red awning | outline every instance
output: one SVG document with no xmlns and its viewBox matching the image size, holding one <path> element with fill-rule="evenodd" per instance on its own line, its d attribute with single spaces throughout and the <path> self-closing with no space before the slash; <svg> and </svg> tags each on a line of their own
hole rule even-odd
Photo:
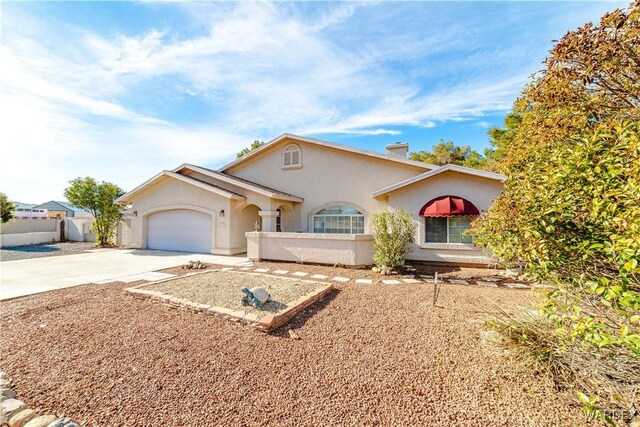
<svg viewBox="0 0 640 427">
<path fill-rule="evenodd" d="M 420 216 L 431 217 L 465 216 L 479 215 L 479 210 L 469 201 L 460 197 L 452 196 L 441 196 L 430 201 L 424 205 L 420 211 Z"/>
</svg>

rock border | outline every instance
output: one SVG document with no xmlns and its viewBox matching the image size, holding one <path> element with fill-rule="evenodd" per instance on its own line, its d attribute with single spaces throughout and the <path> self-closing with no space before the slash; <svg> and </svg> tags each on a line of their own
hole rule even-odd
<svg viewBox="0 0 640 427">
<path fill-rule="evenodd" d="M 333 290 L 333 284 L 329 283 L 299 298 L 287 305 L 286 309 L 279 313 L 268 313 L 262 316 L 252 313 L 247 313 L 243 310 L 234 310 L 223 307 L 197 303 L 168 294 L 157 291 L 141 289 L 152 285 L 179 279 L 179 277 L 173 277 L 143 284 L 123 289 L 127 293 L 136 298 L 144 300 L 149 299 L 158 300 L 170 308 L 178 308 L 208 315 L 213 315 L 229 320 L 246 324 L 264 332 L 270 332 L 285 324 L 298 313 L 319 300 Z M 191 275 L 210 274 L 218 271 L 235 272 L 242 274 L 257 274 L 237 271 L 233 269 L 216 269 L 187 274 Z M 282 276 L 272 276 L 267 274 L 257 273 L 267 276 L 282 278 Z M 316 281 L 304 280 L 308 282 L 321 283 Z"/>
<path fill-rule="evenodd" d="M 11 386 L 12 381 L 6 377 L 5 372 L 0 372 L 0 403 L 2 411 L 2 419 L 3 425 L 7 425 L 10 427 L 83 427 L 69 418 L 65 417 L 60 417 L 51 414 L 43 415 L 38 415 L 34 410 L 29 408 L 24 402 L 16 398 L 16 394 Z"/>
</svg>

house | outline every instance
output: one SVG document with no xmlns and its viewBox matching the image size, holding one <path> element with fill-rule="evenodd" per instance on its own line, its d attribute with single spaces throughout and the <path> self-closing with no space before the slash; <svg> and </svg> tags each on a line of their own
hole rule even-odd
<svg viewBox="0 0 640 427">
<path fill-rule="evenodd" d="M 54 201 L 52 200 L 33 207 L 36 209 L 45 209 L 49 212 L 49 217 L 57 218 L 72 217 L 92 217 L 91 213 L 85 210 L 72 205 L 70 203 L 61 201 Z"/>
<path fill-rule="evenodd" d="M 231 255 L 247 252 L 248 258 L 350 265 L 372 264 L 372 214 L 390 208 L 403 208 L 411 213 L 419 225 L 409 259 L 444 263 L 481 264 L 489 262 L 487 256 L 472 244 L 472 238 L 463 234 L 473 219 L 489 208 L 502 189 L 505 177 L 494 173 L 453 165 L 437 166 L 407 159 L 408 144 L 399 143 L 387 145 L 387 154 L 376 153 L 296 135 L 284 134 L 216 171 L 187 163 L 172 170 L 164 170 L 116 200 L 131 205 L 130 247 Z"/>
</svg>

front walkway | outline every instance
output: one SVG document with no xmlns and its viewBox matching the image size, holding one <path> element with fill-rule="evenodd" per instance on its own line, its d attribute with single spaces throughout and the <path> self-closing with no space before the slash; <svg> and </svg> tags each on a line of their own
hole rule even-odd
<svg viewBox="0 0 640 427">
<path fill-rule="evenodd" d="M 222 256 L 151 250 L 117 249 L 97 249 L 80 254 L 0 262 L 0 300 L 3 300 L 89 283 L 118 281 L 120 278 L 183 265 L 190 260 L 198 260 L 207 263 L 235 266 L 248 262 L 247 258 L 236 256 Z"/>
</svg>

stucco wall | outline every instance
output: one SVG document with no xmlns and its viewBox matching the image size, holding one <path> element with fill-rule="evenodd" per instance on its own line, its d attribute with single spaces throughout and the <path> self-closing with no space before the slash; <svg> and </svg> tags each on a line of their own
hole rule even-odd
<svg viewBox="0 0 640 427">
<path fill-rule="evenodd" d="M 137 196 L 132 204 L 132 211 L 136 213 L 131 220 L 131 238 L 130 247 L 147 248 L 147 238 L 146 233 L 148 216 L 157 212 L 174 209 L 192 209 L 211 214 L 213 223 L 212 228 L 213 232 L 212 241 L 213 246 L 211 252 L 219 254 L 228 254 L 230 243 L 230 228 L 226 217 L 222 218 L 218 217 L 220 210 L 230 211 L 231 205 L 229 199 L 169 177 L 165 177 L 156 183 L 150 186 Z"/>
<path fill-rule="evenodd" d="M 4 224 L 0 227 L 0 247 L 18 246 L 34 244 L 55 242 L 60 240 L 60 220 L 56 219 L 24 219 L 17 220 Z"/>
<path fill-rule="evenodd" d="M 392 208 L 401 208 L 411 213 L 418 225 L 412 252 L 408 255 L 407 259 L 437 262 L 447 262 L 481 264 L 492 262 L 480 249 L 472 245 L 456 244 L 425 244 L 425 219 L 419 216 L 419 212 L 423 205 L 434 198 L 446 195 L 452 195 L 461 197 L 470 201 L 480 210 L 481 214 L 491 206 L 492 201 L 500 195 L 502 188 L 502 183 L 498 181 L 449 171 L 405 188 L 393 192 L 388 195 L 388 205 Z"/>
<path fill-rule="evenodd" d="M 310 227 L 311 216 L 320 209 L 330 205 L 345 204 L 359 208 L 366 217 L 365 232 L 369 232 L 371 214 L 386 207 L 386 202 L 373 199 L 370 195 L 377 190 L 427 171 L 427 169 L 334 149 L 298 141 L 288 141 L 275 147 L 238 167 L 231 168 L 227 172 L 240 177 L 304 198 L 304 205 L 295 209 L 293 214 L 298 217 L 292 221 L 300 227 L 287 231 L 306 232 L 313 231 Z M 294 142 L 300 146 L 302 154 L 302 168 L 282 169 L 282 152 L 290 142 Z"/>
<path fill-rule="evenodd" d="M 260 259 L 329 264 L 339 264 L 351 266 L 372 265 L 373 236 L 369 235 L 350 235 L 328 234 L 296 233 L 250 232 L 245 234 L 247 239 L 247 257 L 254 260 Z"/>
</svg>

